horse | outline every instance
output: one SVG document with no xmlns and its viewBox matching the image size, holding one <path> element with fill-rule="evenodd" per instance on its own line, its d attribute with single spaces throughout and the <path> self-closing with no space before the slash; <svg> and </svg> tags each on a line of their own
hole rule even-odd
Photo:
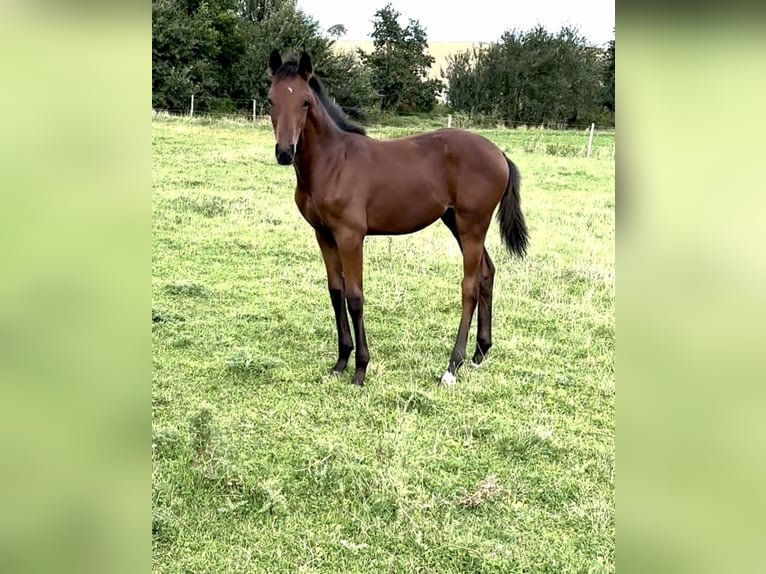
<svg viewBox="0 0 766 574">
<path fill-rule="evenodd" d="M 296 179 L 295 202 L 304 219 L 312 226 L 326 269 L 329 293 L 337 330 L 338 358 L 330 373 L 339 375 L 346 369 L 352 350 L 356 347 L 353 384 L 363 386 L 370 357 L 365 333 L 363 279 L 363 242 L 367 235 L 398 235 L 414 233 L 441 219 L 457 241 L 463 256 L 462 311 L 457 335 L 441 385 L 455 385 L 458 370 L 465 360 L 467 340 L 474 313 L 478 305 L 477 338 L 472 365 L 481 364 L 492 345 L 491 331 L 494 266 L 483 244 L 496 206 L 500 235 L 510 255 L 525 258 L 529 236 L 520 203 L 520 170 L 496 145 L 480 135 L 457 129 L 443 129 L 390 140 L 378 140 L 367 136 L 364 129 L 350 121 L 331 99 L 314 73 L 311 58 L 306 52 L 283 61 L 279 51 L 272 51 L 268 64 L 270 117 L 275 138 L 276 163 L 294 168 Z M 353 342 L 348 317 L 354 329 Z"/>
</svg>

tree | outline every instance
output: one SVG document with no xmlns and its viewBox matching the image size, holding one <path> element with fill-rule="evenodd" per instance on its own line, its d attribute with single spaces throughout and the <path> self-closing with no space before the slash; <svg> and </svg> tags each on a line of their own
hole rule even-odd
<svg viewBox="0 0 766 574">
<path fill-rule="evenodd" d="M 199 109 L 203 109 L 213 102 L 212 97 L 227 97 L 231 82 L 232 67 L 236 65 L 245 45 L 245 37 L 236 12 L 235 0 L 154 0 L 153 5 L 152 30 L 153 34 L 152 54 L 153 58 L 153 106 L 179 111 L 187 107 L 191 93 L 200 96 Z"/>
<path fill-rule="evenodd" d="M 487 47 L 453 55 L 448 60 L 448 67 L 445 75 L 449 83 L 449 104 L 456 111 L 485 114 L 499 119 L 508 124 L 520 123 L 566 125 L 582 125 L 603 117 L 601 102 L 602 55 L 600 50 L 589 45 L 576 29 L 564 26 L 555 36 L 539 25 L 526 32 L 508 31 L 503 34 L 500 41 Z"/>
<path fill-rule="evenodd" d="M 377 101 L 377 95 L 373 88 L 370 70 L 363 65 L 355 53 L 348 51 L 342 51 L 335 54 L 314 71 L 322 79 L 325 86 L 335 99 L 337 104 L 348 114 L 355 119 L 364 119 L 364 109 L 375 105 Z"/>
<path fill-rule="evenodd" d="M 426 34 L 424 29 L 417 20 L 410 19 L 408 25 L 403 28 L 397 20 L 402 15 L 394 9 L 390 3 L 375 13 L 372 34 L 374 50 L 369 54 L 359 50 L 362 61 L 370 70 L 373 86 L 379 95 L 381 109 L 400 112 L 431 111 L 436 103 L 436 96 L 442 86 L 440 80 L 428 79 L 428 72 L 435 59 L 429 54 Z"/>
<path fill-rule="evenodd" d="M 259 22 L 250 26 L 248 46 L 243 58 L 243 67 L 238 71 L 252 97 L 265 99 L 269 84 L 268 78 L 265 72 L 269 56 L 273 49 L 278 49 L 283 53 L 298 53 L 303 50 L 309 52 L 316 67 L 320 67 L 332 56 L 330 40 L 322 36 L 318 21 L 298 9 L 296 0 L 282 0 Z"/>
<path fill-rule="evenodd" d="M 341 37 L 347 33 L 346 27 L 342 24 L 335 24 L 328 29 L 328 33 L 331 37 L 336 39 Z"/>
<path fill-rule="evenodd" d="M 275 48 L 285 52 L 306 50 L 311 54 L 318 75 L 342 105 L 356 108 L 367 105 L 372 101 L 373 92 L 368 76 L 354 56 L 337 56 L 332 50 L 332 40 L 322 35 L 318 22 L 299 9 L 295 0 L 153 0 L 152 30 L 153 34 L 152 57 L 153 107 L 182 113 L 188 109 L 191 94 L 195 94 L 195 109 L 200 112 L 246 110 L 252 109 L 252 98 L 265 99 L 269 83 L 265 71 L 270 51 Z"/>
<path fill-rule="evenodd" d="M 608 44 L 606 52 L 606 60 L 603 73 L 603 80 L 602 102 L 605 108 L 611 112 L 615 112 L 615 41 L 613 38 Z"/>
<path fill-rule="evenodd" d="M 264 21 L 269 15 L 280 8 L 285 0 L 237 0 L 238 6 L 238 12 L 246 21 L 255 23 Z"/>
</svg>

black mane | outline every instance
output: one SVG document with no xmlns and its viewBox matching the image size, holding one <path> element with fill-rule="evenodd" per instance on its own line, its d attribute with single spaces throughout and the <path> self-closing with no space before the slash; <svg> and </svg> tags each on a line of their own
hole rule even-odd
<svg viewBox="0 0 766 574">
<path fill-rule="evenodd" d="M 316 76 L 312 74 L 308 82 L 310 87 L 326 110 L 333 121 L 338 128 L 345 132 L 366 135 L 366 131 L 361 127 L 351 122 L 341 109 L 337 105 L 333 103 L 322 83 Z M 283 62 L 274 75 L 279 79 L 291 78 L 299 76 L 298 69 L 298 64 L 296 60 L 292 59 Z"/>
</svg>

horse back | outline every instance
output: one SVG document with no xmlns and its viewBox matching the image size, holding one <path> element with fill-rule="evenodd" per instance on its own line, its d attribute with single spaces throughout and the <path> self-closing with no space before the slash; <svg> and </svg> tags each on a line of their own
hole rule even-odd
<svg viewBox="0 0 766 574">
<path fill-rule="evenodd" d="M 507 187 L 508 169 L 504 154 L 496 145 L 478 134 L 458 129 L 443 129 L 392 140 L 368 140 L 370 147 L 362 164 L 372 202 L 379 198 L 396 198 L 398 203 L 402 204 L 407 201 L 420 203 L 424 212 L 441 214 L 450 207 L 461 208 L 477 207 L 497 203 Z"/>
</svg>

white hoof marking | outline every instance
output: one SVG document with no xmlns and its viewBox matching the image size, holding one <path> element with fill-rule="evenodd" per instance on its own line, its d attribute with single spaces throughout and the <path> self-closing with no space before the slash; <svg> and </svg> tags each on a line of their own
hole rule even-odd
<svg viewBox="0 0 766 574">
<path fill-rule="evenodd" d="M 473 368 L 478 368 L 482 365 L 480 363 L 478 364 L 471 360 L 470 365 Z"/>
<path fill-rule="evenodd" d="M 453 386 L 456 382 L 456 377 L 448 371 L 446 371 L 442 377 L 441 380 L 441 384 L 447 386 Z"/>
</svg>

